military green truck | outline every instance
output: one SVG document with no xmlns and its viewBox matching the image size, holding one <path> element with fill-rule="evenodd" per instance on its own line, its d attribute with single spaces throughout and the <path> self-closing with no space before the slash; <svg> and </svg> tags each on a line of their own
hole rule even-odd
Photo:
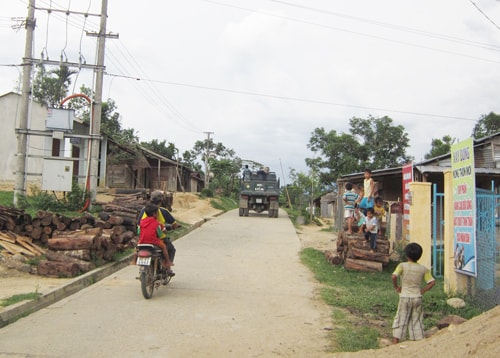
<svg viewBox="0 0 500 358">
<path fill-rule="evenodd" d="M 250 210 L 260 213 L 266 211 L 268 212 L 268 217 L 278 218 L 280 188 L 280 184 L 276 177 L 276 173 L 262 170 L 255 172 L 248 171 L 243 176 L 241 180 L 239 207 L 239 216 L 248 216 Z"/>
</svg>

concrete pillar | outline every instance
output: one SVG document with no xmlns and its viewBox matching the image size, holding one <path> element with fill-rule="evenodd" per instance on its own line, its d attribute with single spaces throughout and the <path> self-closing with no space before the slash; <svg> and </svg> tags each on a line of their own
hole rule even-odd
<svg viewBox="0 0 500 358">
<path fill-rule="evenodd" d="M 409 234 L 410 242 L 414 242 L 420 244 L 424 250 L 421 258 L 418 262 L 431 270 L 432 244 L 431 211 L 431 183 L 413 182 L 410 185 L 411 202 L 410 207 Z"/>
</svg>

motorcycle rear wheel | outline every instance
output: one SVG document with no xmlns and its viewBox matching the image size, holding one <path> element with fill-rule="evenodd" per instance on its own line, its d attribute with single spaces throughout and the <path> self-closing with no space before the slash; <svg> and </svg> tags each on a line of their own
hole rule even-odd
<svg viewBox="0 0 500 358">
<path fill-rule="evenodd" d="M 151 265 L 141 270 L 140 274 L 141 288 L 144 298 L 149 299 L 153 296 L 154 288 L 154 280 L 155 274 L 153 265 Z"/>
</svg>

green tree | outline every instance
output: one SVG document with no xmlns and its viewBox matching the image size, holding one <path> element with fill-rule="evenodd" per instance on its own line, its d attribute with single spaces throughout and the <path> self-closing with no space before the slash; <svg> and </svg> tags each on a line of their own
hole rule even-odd
<svg viewBox="0 0 500 358">
<path fill-rule="evenodd" d="M 48 71 L 46 71 L 44 64 L 38 64 L 33 84 L 33 98 L 38 102 L 44 104 L 49 107 L 56 108 L 61 108 L 60 102 L 67 96 L 69 86 L 71 83 L 71 76 L 77 73 L 77 71 L 71 70 L 66 66 L 63 65 L 58 68 Z"/>
<path fill-rule="evenodd" d="M 197 155 L 191 151 L 186 150 L 182 155 L 182 163 L 192 170 L 198 172 L 203 172 L 203 168 L 201 164 L 197 161 Z"/>
<path fill-rule="evenodd" d="M 370 116 L 368 119 L 354 118 L 350 119 L 350 133 L 338 133 L 334 130 L 328 132 L 323 128 L 316 128 L 313 132 L 308 144 L 308 148 L 315 153 L 314 158 L 307 158 L 306 163 L 309 167 L 319 172 L 321 182 L 327 185 L 335 182 L 339 176 L 355 172 L 361 172 L 367 167 L 378 169 L 401 165 L 412 159 L 406 155 L 406 150 L 409 146 L 408 134 L 401 125 L 394 125 L 392 119 L 388 117 L 376 118 Z"/>
<path fill-rule="evenodd" d="M 316 128 L 313 132 L 307 147 L 316 154 L 314 158 L 306 158 L 306 164 L 315 171 L 319 173 L 321 182 L 326 184 L 335 182 L 338 177 L 345 173 L 350 173 L 358 171 L 364 164 L 360 155 L 362 147 L 358 141 L 352 135 L 343 133 L 339 135 L 334 129 L 327 133 L 324 128 Z"/>
<path fill-rule="evenodd" d="M 237 192 L 240 188 L 236 183 L 240 174 L 241 164 L 241 159 L 235 155 L 234 150 L 227 148 L 221 143 L 216 143 L 211 139 L 207 139 L 202 141 L 197 141 L 190 152 L 183 155 L 183 159 L 188 159 L 193 163 L 195 158 L 200 159 L 204 167 L 206 158 L 208 165 L 208 173 L 203 173 L 210 176 L 209 188 L 215 192 L 228 196 Z"/>
<path fill-rule="evenodd" d="M 443 155 L 451 152 L 451 146 L 458 141 L 456 140 L 458 139 L 452 137 L 448 135 L 442 137 L 442 139 L 435 139 L 433 138 L 431 142 L 431 149 L 428 153 L 424 155 L 425 159 L 428 159 Z"/>
<path fill-rule="evenodd" d="M 411 159 L 406 154 L 406 150 L 409 146 L 409 138 L 403 126 L 394 124 L 392 119 L 386 116 L 379 118 L 375 118 L 370 115 L 368 119 L 354 118 L 350 119 L 351 134 L 362 141 L 363 145 L 360 153 L 363 158 L 365 166 L 369 166 L 375 169 L 379 169 L 402 165 Z"/>
<path fill-rule="evenodd" d="M 292 182 L 291 186 L 294 187 L 293 191 L 296 196 L 290 198 L 291 202 L 296 205 L 303 207 L 310 206 L 313 200 L 322 193 L 322 187 L 319 180 L 319 176 L 315 174 L 313 170 L 308 174 L 302 172 L 298 172 L 294 169 L 291 169 L 289 175 Z M 296 187 L 299 190 L 295 190 Z"/>
<path fill-rule="evenodd" d="M 500 115 L 495 114 L 494 112 L 491 112 L 487 115 L 482 115 L 474 127 L 472 135 L 475 139 L 478 139 L 495 134 L 500 131 Z"/>
<path fill-rule="evenodd" d="M 141 145 L 150 150 L 167 158 L 173 159 L 176 158 L 176 154 L 178 153 L 178 150 L 173 143 L 169 142 L 167 146 L 166 140 L 160 141 L 156 140 L 158 139 L 154 139 L 149 142 L 141 142 Z"/>
</svg>

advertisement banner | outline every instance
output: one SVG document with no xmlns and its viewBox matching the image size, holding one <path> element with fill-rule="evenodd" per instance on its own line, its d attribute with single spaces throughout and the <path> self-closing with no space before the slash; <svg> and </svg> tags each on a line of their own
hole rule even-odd
<svg viewBox="0 0 500 358">
<path fill-rule="evenodd" d="M 413 182 L 413 163 L 411 162 L 404 165 L 402 169 L 402 174 L 403 182 L 402 180 L 403 190 L 402 189 L 403 197 L 403 219 L 402 236 L 404 240 L 410 241 L 409 235 L 410 215 L 411 194 L 410 193 L 410 183 Z"/>
<path fill-rule="evenodd" d="M 476 199 L 475 176 L 475 167 L 473 145 L 473 139 L 470 138 L 452 146 L 451 151 L 451 158 L 453 178 L 452 180 L 453 190 L 453 200 L 454 248 L 454 266 L 456 271 L 471 276 L 477 277 L 476 246 Z"/>
</svg>

